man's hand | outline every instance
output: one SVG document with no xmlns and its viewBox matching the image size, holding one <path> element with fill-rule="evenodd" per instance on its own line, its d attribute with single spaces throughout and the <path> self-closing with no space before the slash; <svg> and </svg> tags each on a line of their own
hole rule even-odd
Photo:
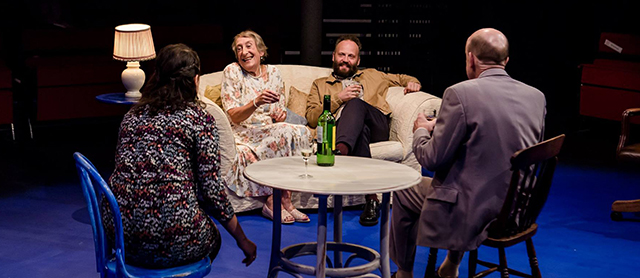
<svg viewBox="0 0 640 278">
<path fill-rule="evenodd" d="M 408 93 L 420 91 L 421 87 L 422 86 L 418 83 L 414 82 L 408 82 L 407 86 L 405 87 L 404 92 L 405 96 Z"/>
<path fill-rule="evenodd" d="M 428 119 L 423 113 L 419 113 L 415 122 L 414 123 L 413 132 L 415 132 L 418 128 L 423 127 L 427 129 L 427 131 L 431 133 L 433 130 L 436 122 L 436 118 L 430 118 Z"/>
<path fill-rule="evenodd" d="M 287 114 L 286 110 L 277 107 L 273 109 L 273 110 L 270 114 L 271 118 L 276 122 L 281 122 L 285 121 Z"/>
<path fill-rule="evenodd" d="M 337 96 L 342 102 L 346 102 L 350 100 L 359 96 L 361 89 L 362 91 L 362 86 L 358 85 L 352 85 L 345 88 L 340 92 L 339 92 Z"/>
<path fill-rule="evenodd" d="M 252 241 L 245 237 L 244 239 L 237 242 L 238 247 L 243 251 L 245 258 L 241 261 L 247 266 L 248 266 L 256 259 L 257 253 L 257 246 Z"/>
</svg>

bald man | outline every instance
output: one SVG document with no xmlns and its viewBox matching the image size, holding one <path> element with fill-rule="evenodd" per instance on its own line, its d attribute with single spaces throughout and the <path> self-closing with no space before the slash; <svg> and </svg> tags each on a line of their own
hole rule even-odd
<svg viewBox="0 0 640 278">
<path fill-rule="evenodd" d="M 412 277 L 416 245 L 449 250 L 447 257 L 437 272 L 440 277 L 458 277 L 458 268 L 464 251 L 476 249 L 487 237 L 487 229 L 502 207 L 509 186 L 510 172 L 510 157 L 515 152 L 540 142 L 543 136 L 546 101 L 542 92 L 510 77 L 504 69 L 508 61 L 508 40 L 499 30 L 487 28 L 476 31 L 468 39 L 465 46 L 467 80 L 446 88 L 438 119 L 431 120 L 420 114 L 414 124 L 413 151 L 422 166 L 435 173 L 433 179 L 423 178 L 423 182 L 412 188 L 394 193 L 391 231 L 390 254 L 399 269 L 394 278 Z"/>
</svg>

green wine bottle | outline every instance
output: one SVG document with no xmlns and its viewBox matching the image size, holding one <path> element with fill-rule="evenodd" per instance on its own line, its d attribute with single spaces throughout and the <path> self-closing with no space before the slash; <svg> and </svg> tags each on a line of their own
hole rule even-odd
<svg viewBox="0 0 640 278">
<path fill-rule="evenodd" d="M 331 99 L 330 95 L 324 95 L 323 112 L 318 119 L 317 136 L 317 165 L 322 166 L 333 166 L 335 161 L 335 154 L 334 156 L 336 131 L 335 126 L 335 118 L 331 112 Z"/>
</svg>

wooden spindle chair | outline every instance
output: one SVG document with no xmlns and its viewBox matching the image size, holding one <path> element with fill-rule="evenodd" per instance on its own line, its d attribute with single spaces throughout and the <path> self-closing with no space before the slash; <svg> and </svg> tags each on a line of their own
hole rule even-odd
<svg viewBox="0 0 640 278">
<path fill-rule="evenodd" d="M 492 272 L 499 271 L 502 278 L 508 278 L 510 273 L 523 277 L 541 277 L 532 237 L 536 234 L 538 226 L 536 220 L 546 201 L 550 188 L 557 161 L 557 157 L 564 141 L 565 135 L 563 134 L 514 153 L 511 159 L 511 168 L 513 172 L 509 188 L 502 208 L 498 216 L 489 228 L 489 235 L 482 245 L 499 249 L 499 264 L 478 260 L 478 250 L 471 250 L 469 256 L 469 277 L 477 278 L 486 276 Z M 508 268 L 505 249 L 506 248 L 525 241 L 531 269 L 531 274 L 526 274 L 522 272 Z M 431 247 L 425 278 L 435 277 L 435 266 L 437 249 Z M 476 273 L 477 264 L 487 267 L 487 270 Z"/>
<path fill-rule="evenodd" d="M 631 143 L 630 137 L 631 121 L 632 117 L 640 116 L 640 108 L 632 108 L 624 111 L 622 115 L 622 127 L 616 154 L 617 159 L 622 163 L 640 165 L 640 143 Z M 617 200 L 612 205 L 611 219 L 615 221 L 623 220 L 622 212 L 640 212 L 640 199 L 634 200 Z"/>
</svg>

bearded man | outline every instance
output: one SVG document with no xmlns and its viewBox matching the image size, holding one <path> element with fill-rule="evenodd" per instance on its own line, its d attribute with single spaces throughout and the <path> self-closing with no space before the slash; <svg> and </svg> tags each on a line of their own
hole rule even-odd
<svg viewBox="0 0 640 278">
<path fill-rule="evenodd" d="M 316 127 L 318 118 L 323 111 L 323 101 L 324 95 L 331 95 L 331 111 L 336 117 L 336 149 L 343 155 L 366 157 L 371 157 L 369 144 L 389 140 L 389 123 L 391 111 L 386 99 L 388 87 L 399 86 L 405 87 L 405 94 L 418 91 L 422 88 L 417 79 L 411 76 L 400 74 L 390 74 L 371 69 L 358 70 L 362 45 L 357 37 L 352 35 L 344 35 L 338 38 L 332 57 L 333 65 L 333 71 L 330 76 L 317 79 L 313 82 L 307 101 L 306 116 L 309 126 Z M 379 201 L 376 195 L 367 195 L 367 201 L 363 212 L 360 218 L 360 225 L 371 226 L 378 224 L 379 211 Z"/>
</svg>

